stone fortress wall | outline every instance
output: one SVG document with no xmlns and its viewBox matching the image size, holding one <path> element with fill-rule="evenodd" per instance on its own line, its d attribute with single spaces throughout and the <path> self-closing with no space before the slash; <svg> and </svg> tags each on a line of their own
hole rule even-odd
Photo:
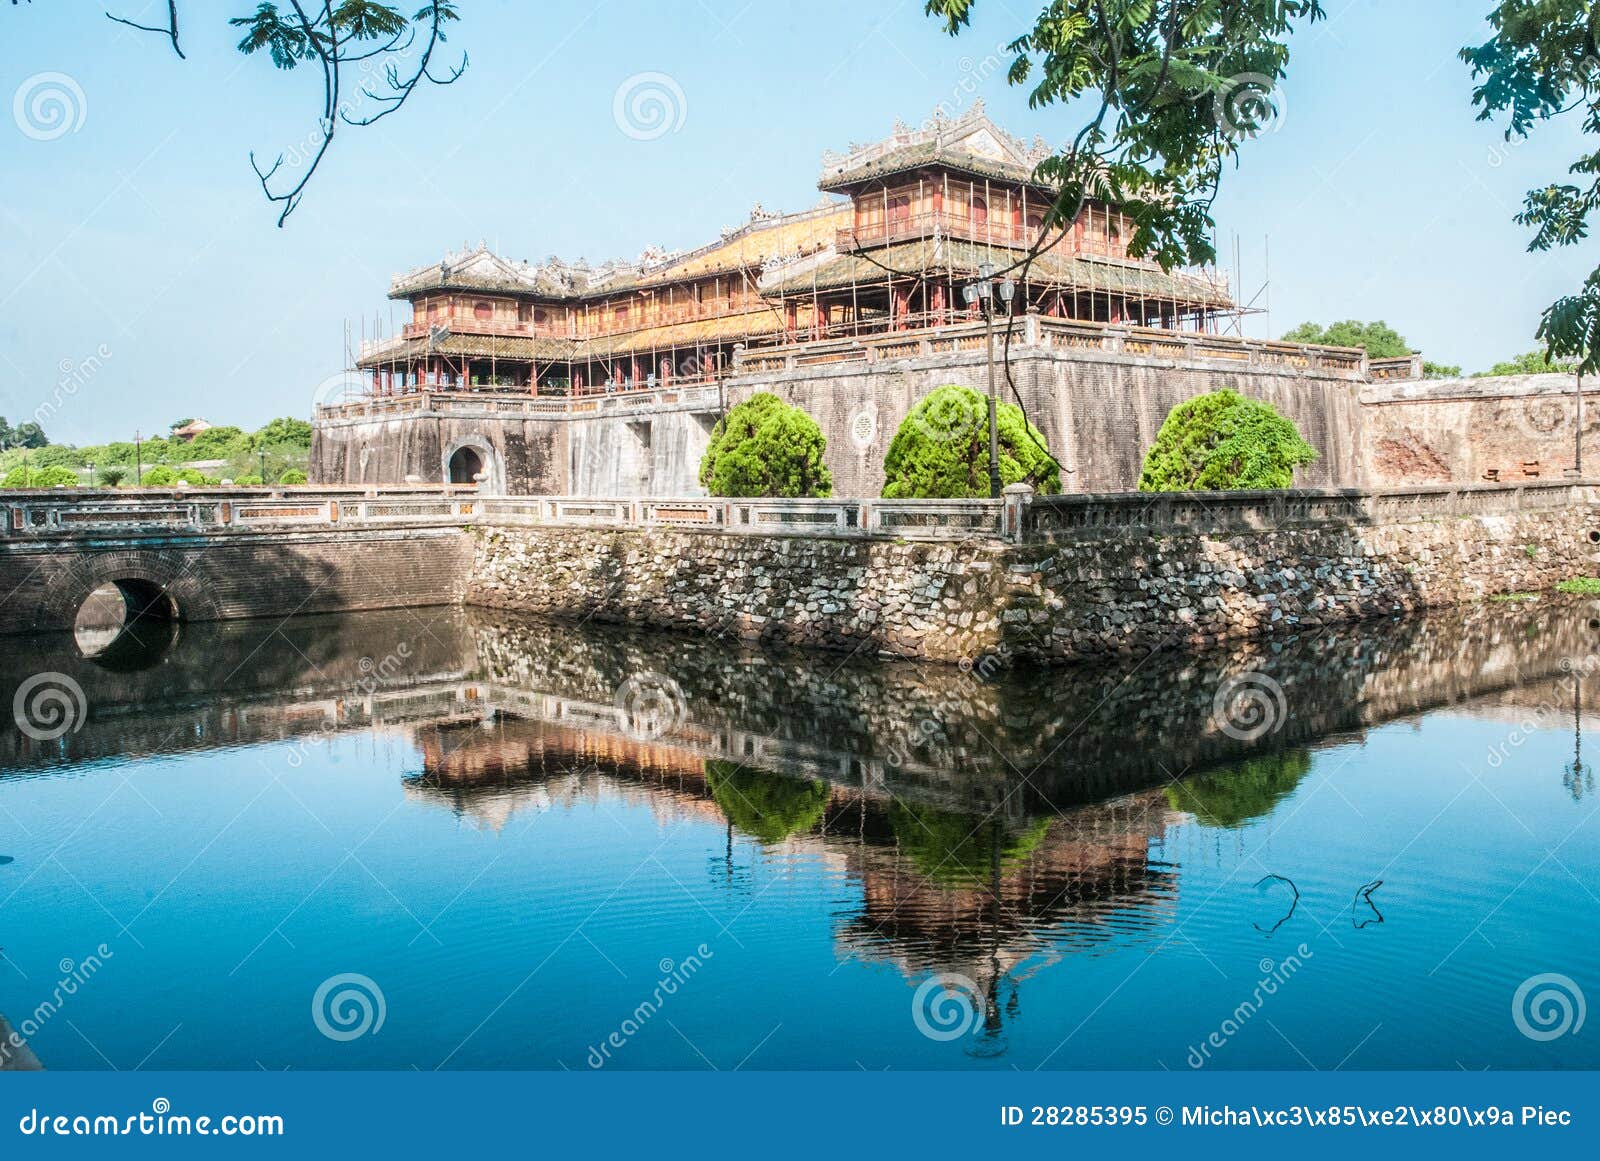
<svg viewBox="0 0 1600 1161">
<path fill-rule="evenodd" d="M 1321 456 L 1296 478 L 1302 487 L 1370 487 L 1561 479 L 1574 464 L 1575 380 L 1565 374 L 1446 380 L 1374 378 L 1377 366 L 1309 348 L 1298 358 L 1282 346 L 1187 335 L 1164 343 L 1101 328 L 1088 334 L 1033 318 L 1015 332 L 1010 383 L 1000 378 L 1001 397 L 1021 403 L 1064 467 L 1062 489 L 1073 494 L 1135 489 L 1142 458 L 1173 405 L 1223 386 L 1271 403 L 1294 420 Z M 881 492 L 883 460 L 896 429 L 916 401 L 938 386 L 955 382 L 986 391 L 988 368 L 980 327 L 952 337 L 926 332 L 749 352 L 724 382 L 624 395 L 550 399 L 513 393 L 469 395 L 424 392 L 319 412 L 311 461 L 312 482 L 360 486 L 441 482 L 453 450 L 468 445 L 484 454 L 486 492 L 521 495 L 689 497 L 703 494 L 696 473 L 713 425 L 725 409 L 761 391 L 771 391 L 812 415 L 824 432 L 835 497 L 872 497 Z M 1585 393 L 1586 468 L 1600 462 L 1600 391 Z"/>
</svg>

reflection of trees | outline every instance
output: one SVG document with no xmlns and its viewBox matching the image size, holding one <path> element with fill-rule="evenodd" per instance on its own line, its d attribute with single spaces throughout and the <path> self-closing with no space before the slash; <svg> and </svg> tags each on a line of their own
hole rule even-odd
<svg viewBox="0 0 1600 1161">
<path fill-rule="evenodd" d="M 1268 815 L 1279 802 L 1293 792 L 1311 767 L 1311 754 L 1304 748 L 1254 757 L 1174 783 L 1165 789 L 1167 800 L 1174 809 L 1190 812 L 1202 825 L 1220 828 L 1236 828 Z"/>
<path fill-rule="evenodd" d="M 1004 820 L 895 801 L 890 804 L 889 819 L 898 843 L 923 875 L 938 882 L 957 884 L 983 882 L 1033 853 L 1044 839 L 1050 828 L 1050 817 L 1038 818 L 1014 833 Z"/>
<path fill-rule="evenodd" d="M 775 844 L 794 834 L 809 832 L 822 821 L 830 799 L 830 787 L 822 780 L 794 778 L 753 767 L 711 759 L 705 765 L 705 780 L 714 800 L 735 827 L 763 843 Z"/>
</svg>

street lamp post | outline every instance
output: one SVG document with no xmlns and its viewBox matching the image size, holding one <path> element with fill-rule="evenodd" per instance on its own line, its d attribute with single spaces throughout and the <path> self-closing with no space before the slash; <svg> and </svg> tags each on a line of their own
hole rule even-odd
<svg viewBox="0 0 1600 1161">
<path fill-rule="evenodd" d="M 87 477 L 86 486 L 92 487 L 94 482 L 94 464 L 87 461 L 86 466 Z"/>
<path fill-rule="evenodd" d="M 993 331 L 994 301 L 997 296 L 1005 309 L 1008 321 L 1016 287 L 1015 281 L 1008 278 L 996 283 L 994 278 L 995 270 L 993 264 L 985 262 L 978 267 L 978 279 L 963 288 L 963 297 L 968 305 L 979 305 L 985 319 L 986 349 L 987 355 L 989 474 L 990 494 L 992 499 L 1001 499 L 1002 490 L 999 463 L 997 423 L 997 389 Z"/>
</svg>

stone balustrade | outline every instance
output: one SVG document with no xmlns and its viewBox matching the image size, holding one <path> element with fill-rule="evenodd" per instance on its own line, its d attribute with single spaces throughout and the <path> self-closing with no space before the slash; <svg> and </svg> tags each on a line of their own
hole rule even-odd
<svg viewBox="0 0 1600 1161">
<path fill-rule="evenodd" d="M 1024 484 L 1009 487 L 1003 500 L 862 500 L 489 496 L 470 486 L 359 489 L 309 487 L 20 490 L 0 493 L 5 515 L 0 541 L 126 535 L 405 525 L 540 525 L 631 528 L 672 527 L 734 533 L 939 541 L 983 537 L 1019 542 L 1044 542 L 1110 533 L 1224 534 L 1321 524 L 1372 524 L 1560 509 L 1596 501 L 1595 484 L 1574 482 L 1509 485 L 1437 486 L 1375 490 L 1301 489 L 1274 491 L 1036 495 Z"/>
</svg>

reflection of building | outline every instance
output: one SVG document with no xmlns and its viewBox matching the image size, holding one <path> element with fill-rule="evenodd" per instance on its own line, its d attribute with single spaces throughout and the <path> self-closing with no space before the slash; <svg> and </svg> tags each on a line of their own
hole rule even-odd
<svg viewBox="0 0 1600 1161">
<path fill-rule="evenodd" d="M 733 841 L 737 832 L 785 855 L 810 857 L 859 888 L 860 905 L 838 923 L 835 936 L 841 956 L 889 962 L 910 979 L 930 973 L 963 976 L 977 983 L 990 1031 L 998 1030 L 1023 978 L 1066 953 L 1090 951 L 1109 940 L 1135 937 L 1170 921 L 1178 876 L 1160 857 L 1159 846 L 1172 815 L 1159 789 L 1031 818 L 1006 818 L 975 802 L 970 812 L 916 804 L 858 789 L 707 758 L 679 738 L 635 738 L 591 727 L 526 721 L 501 713 L 485 720 L 418 727 L 416 735 L 424 767 L 405 784 L 409 798 L 443 804 L 484 829 L 501 830 L 515 815 L 609 800 L 647 806 L 664 822 L 695 820 L 726 826 L 728 873 L 743 856 Z"/>
</svg>

